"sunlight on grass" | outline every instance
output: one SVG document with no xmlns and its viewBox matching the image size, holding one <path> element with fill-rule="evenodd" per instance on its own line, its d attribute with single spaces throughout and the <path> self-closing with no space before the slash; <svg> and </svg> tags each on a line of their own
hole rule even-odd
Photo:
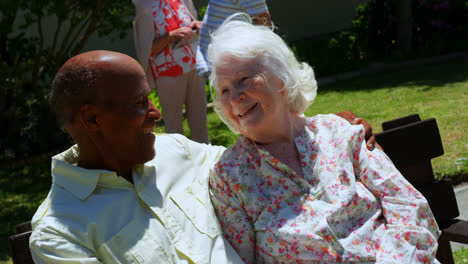
<svg viewBox="0 0 468 264">
<path fill-rule="evenodd" d="M 464 249 L 459 250 L 453 253 L 454 259 L 455 264 L 468 264 L 468 248 L 464 248 Z"/>
<path fill-rule="evenodd" d="M 419 113 L 422 119 L 436 118 L 440 131 L 445 152 L 443 156 L 433 160 L 434 171 L 437 177 L 459 175 L 468 173 L 468 139 L 465 134 L 468 129 L 468 61 L 461 61 L 442 65 L 420 67 L 406 70 L 350 80 L 319 88 L 319 93 L 315 103 L 306 111 L 306 115 L 313 115 L 319 113 L 334 113 L 349 110 L 368 121 L 373 128 L 375 132 L 381 132 L 381 122 L 415 113 Z"/>
</svg>

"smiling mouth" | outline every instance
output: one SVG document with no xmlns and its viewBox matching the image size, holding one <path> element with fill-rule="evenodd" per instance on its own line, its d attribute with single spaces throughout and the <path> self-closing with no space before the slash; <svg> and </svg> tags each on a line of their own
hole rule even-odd
<svg viewBox="0 0 468 264">
<path fill-rule="evenodd" d="M 243 117 L 252 111 L 258 104 L 259 103 L 255 103 L 255 104 L 242 114 L 237 115 L 241 118 Z"/>
</svg>

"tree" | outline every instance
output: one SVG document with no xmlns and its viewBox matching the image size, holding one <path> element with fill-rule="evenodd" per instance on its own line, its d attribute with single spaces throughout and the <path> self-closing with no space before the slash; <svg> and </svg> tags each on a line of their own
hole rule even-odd
<svg viewBox="0 0 468 264">
<path fill-rule="evenodd" d="M 50 83 L 59 66 L 63 64 L 70 57 L 79 53 L 94 34 L 104 36 L 116 33 L 122 39 L 131 29 L 131 24 L 134 14 L 134 8 L 129 0 L 37 0 L 33 1 L 21 0 L 1 0 L 0 5 L 0 120 L 2 126 L 0 133 L 0 160 L 9 160 L 51 150 L 70 141 L 65 134 L 61 132 L 56 121 L 48 107 L 47 98 Z M 45 21 L 53 21 L 52 26 Z M 28 33 L 32 31 L 36 34 Z"/>
<path fill-rule="evenodd" d="M 413 26 L 412 21 L 412 0 L 398 0 L 398 37 L 397 41 L 398 47 L 404 54 L 409 54 L 411 50 L 412 40 L 412 30 Z"/>
</svg>

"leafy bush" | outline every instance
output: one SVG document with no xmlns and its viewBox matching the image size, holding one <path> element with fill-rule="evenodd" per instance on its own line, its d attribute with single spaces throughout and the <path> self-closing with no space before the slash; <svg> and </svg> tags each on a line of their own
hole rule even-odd
<svg viewBox="0 0 468 264">
<path fill-rule="evenodd" d="M 292 45 L 294 51 L 299 58 L 308 62 L 313 66 L 315 71 L 321 76 L 354 69 L 364 64 L 377 60 L 400 59 L 405 58 L 398 46 L 398 1 L 390 0 L 370 0 L 357 7 L 351 30 L 335 33 L 330 35 L 308 40 L 297 41 Z M 468 51 L 468 0 L 417 0 L 412 3 L 412 52 L 405 57 L 441 55 L 451 52 Z"/>
<path fill-rule="evenodd" d="M 69 142 L 68 136 L 61 130 L 48 106 L 47 99 L 50 83 L 59 66 L 63 64 L 70 57 L 79 53 L 93 34 L 106 35 L 116 32 L 122 38 L 131 27 L 134 11 L 131 1 L 121 0 L 116 1 L 104 0 L 39 0 L 35 1 L 19 0 L 1 0 L 0 6 L 0 121 L 3 125 L 0 131 L 0 161 L 7 162 L 14 159 L 20 159 L 30 155 L 50 151 Z M 47 18 L 56 22 L 52 28 L 44 23 Z M 51 33 L 51 41 L 45 36 L 46 32 Z M 34 30 L 37 34 L 32 35 L 26 33 Z"/>
<path fill-rule="evenodd" d="M 394 1 L 380 0 L 371 0 L 358 6 L 356 10 L 355 18 L 352 22 L 352 28 L 346 31 L 338 32 L 325 36 L 314 39 L 297 41 L 293 45 L 293 50 L 299 58 L 306 61 L 312 65 L 316 73 L 321 76 L 352 70 L 365 63 L 390 53 L 395 46 L 396 30 L 395 6 Z"/>
<path fill-rule="evenodd" d="M 206 14 L 207 5 L 203 5 L 199 7 L 197 11 L 198 13 L 198 19 L 201 20 L 203 19 L 205 12 Z"/>
<path fill-rule="evenodd" d="M 412 14 L 412 51 L 414 55 L 421 55 L 426 56 L 444 54 L 450 52 L 468 50 L 467 42 L 468 44 L 468 1 L 464 0 L 416 0 L 412 2 L 411 12 Z M 372 59 L 395 55 L 399 52 L 397 43 L 398 27 L 398 2 L 391 0 L 371 0 L 359 6 L 356 10 L 356 16 L 352 23 L 352 27 L 351 31 L 356 37 L 357 46 L 362 50 L 366 57 Z"/>
<path fill-rule="evenodd" d="M 363 58 L 367 60 L 373 58 L 384 56 L 389 54 L 394 50 L 396 46 L 395 44 L 397 36 L 397 23 L 398 25 L 396 10 L 397 10 L 396 1 L 382 0 L 372 0 L 358 6 L 356 10 L 356 14 L 355 18 L 352 22 L 352 28 L 350 33 L 356 38 L 356 44 L 362 52 Z"/>
<path fill-rule="evenodd" d="M 416 52 L 423 54 L 440 54 L 457 51 L 464 51 L 468 50 L 468 1 L 464 0 L 418 0 L 413 2 L 413 34 L 414 32 L 413 45 Z"/>
<path fill-rule="evenodd" d="M 298 57 L 300 61 L 307 61 L 313 68 L 315 73 L 319 76 L 336 73 L 339 72 L 352 70 L 358 64 L 361 59 L 361 55 L 356 45 L 356 40 L 355 36 L 345 31 L 331 37 L 327 37 L 311 40 L 302 40 L 295 42 L 292 46 L 293 51 Z"/>
</svg>

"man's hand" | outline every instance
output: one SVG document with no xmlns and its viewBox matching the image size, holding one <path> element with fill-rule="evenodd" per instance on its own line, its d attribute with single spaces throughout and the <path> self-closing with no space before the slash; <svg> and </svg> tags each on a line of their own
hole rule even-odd
<svg viewBox="0 0 468 264">
<path fill-rule="evenodd" d="M 383 151 L 382 147 L 376 142 L 375 137 L 372 132 L 372 128 L 364 119 L 360 118 L 353 113 L 349 111 L 346 111 L 335 114 L 345 119 L 350 123 L 354 125 L 362 124 L 365 129 L 365 135 L 366 145 L 368 149 L 372 151 L 375 147 Z"/>
</svg>

